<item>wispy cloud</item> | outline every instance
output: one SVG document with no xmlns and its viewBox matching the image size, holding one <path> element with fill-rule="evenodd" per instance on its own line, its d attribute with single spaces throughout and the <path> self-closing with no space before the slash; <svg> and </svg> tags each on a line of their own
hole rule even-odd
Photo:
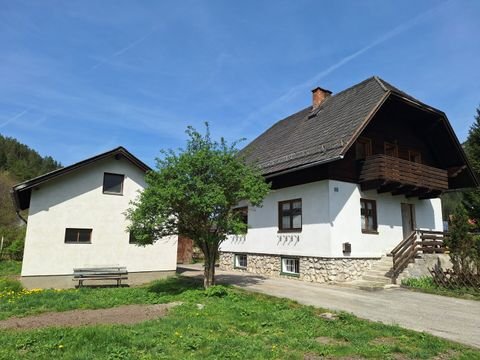
<svg viewBox="0 0 480 360">
<path fill-rule="evenodd" d="M 104 59 L 99 61 L 90 68 L 89 71 L 93 71 L 97 69 L 101 66 L 106 63 L 111 62 L 111 60 L 122 55 L 126 53 L 138 45 L 143 42 L 153 34 L 157 29 L 156 25 L 148 31 L 146 33 L 135 40 L 131 42 L 124 47 L 117 51 L 111 54 L 111 55 Z"/>
<path fill-rule="evenodd" d="M 4 122 L 0 123 L 0 128 L 4 127 L 9 124 L 19 119 L 28 113 L 29 113 L 30 110 L 28 109 L 24 109 L 26 110 L 21 111 L 13 116 L 10 116 L 12 117 L 6 119 Z"/>
<path fill-rule="evenodd" d="M 321 80 L 336 70 L 342 67 L 376 47 L 409 30 L 420 23 L 432 17 L 432 15 L 447 4 L 453 0 L 449 0 L 439 4 L 432 8 L 403 23 L 388 31 L 384 34 L 360 49 L 344 57 L 327 68 L 301 83 L 292 87 L 284 94 L 255 111 L 246 116 L 245 125 L 247 125 L 254 119 L 262 115 L 264 115 L 276 110 L 283 104 L 304 93 L 310 89 Z"/>
</svg>

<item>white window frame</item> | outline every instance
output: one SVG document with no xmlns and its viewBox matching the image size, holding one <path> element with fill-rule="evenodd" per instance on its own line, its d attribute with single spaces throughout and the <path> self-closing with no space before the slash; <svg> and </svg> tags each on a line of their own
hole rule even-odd
<svg viewBox="0 0 480 360">
<path fill-rule="evenodd" d="M 248 264 L 248 259 L 246 254 L 235 254 L 234 257 L 234 268 L 242 269 L 246 269 Z M 240 264 L 242 260 L 239 258 L 244 258 L 245 264 L 244 266 Z"/>
<path fill-rule="evenodd" d="M 281 273 L 286 275 L 295 276 L 299 276 L 300 274 L 300 259 L 296 257 L 282 257 L 281 260 Z M 290 270 L 287 268 L 291 268 Z M 297 270 L 297 272 L 294 271 Z"/>
</svg>

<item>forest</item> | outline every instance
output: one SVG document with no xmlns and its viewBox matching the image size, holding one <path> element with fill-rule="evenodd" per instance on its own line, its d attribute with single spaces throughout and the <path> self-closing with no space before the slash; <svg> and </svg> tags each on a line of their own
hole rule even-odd
<svg viewBox="0 0 480 360">
<path fill-rule="evenodd" d="M 61 164 L 49 156 L 42 157 L 38 152 L 10 137 L 5 137 L 0 134 L 0 258 L 22 259 L 25 230 L 25 225 L 16 214 L 10 193 L 13 185 L 32 178 L 61 167 Z M 27 214 L 22 214 L 25 218 Z"/>
</svg>

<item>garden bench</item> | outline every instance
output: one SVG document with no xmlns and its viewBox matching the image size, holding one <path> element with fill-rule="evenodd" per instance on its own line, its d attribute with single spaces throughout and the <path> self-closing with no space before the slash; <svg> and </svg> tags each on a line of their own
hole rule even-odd
<svg viewBox="0 0 480 360">
<path fill-rule="evenodd" d="M 73 269 L 73 281 L 78 281 L 79 285 L 77 286 L 81 287 L 83 286 L 83 282 L 87 280 L 117 280 L 117 286 L 121 286 L 121 281 L 128 279 L 128 272 L 126 267 L 97 267 L 95 268 L 79 268 Z"/>
</svg>

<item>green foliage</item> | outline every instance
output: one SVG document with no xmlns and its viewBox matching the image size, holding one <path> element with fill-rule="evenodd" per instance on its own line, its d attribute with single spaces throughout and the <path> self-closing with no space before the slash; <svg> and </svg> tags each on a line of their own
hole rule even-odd
<svg viewBox="0 0 480 360">
<path fill-rule="evenodd" d="M 3 292 L 7 292 L 11 291 L 16 292 L 20 292 L 23 288 L 22 284 L 17 280 L 9 278 L 0 278 L 0 293 Z"/>
<path fill-rule="evenodd" d="M 61 165 L 50 157 L 42 157 L 34 150 L 12 138 L 6 137 L 0 135 L 0 234 L 0 239 L 3 235 L 5 241 L 4 246 L 4 250 L 0 254 L 0 259 L 5 256 L 14 259 L 21 259 L 23 255 L 23 243 L 25 231 L 16 214 L 15 209 L 10 193 L 11 189 L 15 184 L 51 171 L 60 167 Z"/>
<path fill-rule="evenodd" d="M 464 147 L 467 155 L 475 173 L 480 177 L 480 106 L 476 111 L 475 121 L 470 128 L 467 140 Z M 476 188 L 465 191 L 463 203 L 471 219 L 475 220 L 477 229 L 480 230 L 480 189 Z"/>
<path fill-rule="evenodd" d="M 408 278 L 402 280 L 402 285 L 417 290 L 428 293 L 446 296 L 462 298 L 470 299 L 475 300 L 480 300 L 480 291 L 470 288 L 461 287 L 461 288 L 450 289 L 442 287 L 437 286 L 431 276 L 426 276 L 419 278 Z"/>
<path fill-rule="evenodd" d="M 227 287 L 220 285 L 214 285 L 205 290 L 205 295 L 209 297 L 215 296 L 218 297 L 224 297 L 228 295 L 229 294 L 229 290 Z"/>
<path fill-rule="evenodd" d="M 20 261 L 8 260 L 0 260 L 0 276 L 13 275 L 20 275 L 21 269 L 21 263 Z"/>
<path fill-rule="evenodd" d="M 19 143 L 16 139 L 0 135 L 0 170 L 7 171 L 17 180 L 20 182 L 59 168 L 61 165 L 50 156 L 42 157 L 34 150 L 23 144 Z"/>
<path fill-rule="evenodd" d="M 470 233 L 471 229 L 471 225 L 468 223 L 469 218 L 467 213 L 463 206 L 458 206 L 453 215 L 449 231 L 449 235 L 446 239 L 445 242 L 449 249 L 450 253 L 450 258 L 452 263 L 453 269 L 456 274 L 469 273 L 476 271 L 476 262 L 479 255 L 476 250 L 476 238 Z"/>
<path fill-rule="evenodd" d="M 461 205 L 464 198 L 464 193 L 461 191 L 456 191 L 454 192 L 446 192 L 440 196 L 442 204 L 442 219 L 445 221 L 449 221 L 451 216 L 459 205 Z"/>
<path fill-rule="evenodd" d="M 2 304 L 1 315 L 10 309 L 8 316 L 18 314 L 25 309 L 29 313 L 56 310 L 94 308 L 99 303 L 104 307 L 134 303 L 154 303 L 178 301 L 183 303 L 172 309 L 166 317 L 133 325 L 102 325 L 73 328 L 49 328 L 27 331 L 0 331 L 0 358 L 11 359 L 189 359 L 297 359 L 322 357 L 333 358 L 368 358 L 385 359 L 402 358 L 421 359 L 458 357 L 467 359 L 480 357 L 480 351 L 425 334 L 359 319 L 350 314 L 340 313 L 337 320 L 327 320 L 317 316 L 325 310 L 300 305 L 287 299 L 279 299 L 226 287 L 227 296 L 207 296 L 200 284 L 181 278 L 173 278 L 142 288 L 106 288 L 57 291 L 49 290 L 24 296 L 32 308 L 21 302 Z"/>
<path fill-rule="evenodd" d="M 146 179 L 147 187 L 127 212 L 127 217 L 131 222 L 130 229 L 139 243 L 147 244 L 164 236 L 179 234 L 191 238 L 204 254 L 206 268 L 205 287 L 213 285 L 214 264 L 218 256 L 218 248 L 221 242 L 225 240 L 228 234 L 246 233 L 246 225 L 242 222 L 241 215 L 232 209 L 243 199 L 253 206 L 260 206 L 269 189 L 269 185 L 265 182 L 258 169 L 248 166 L 239 154 L 235 143 L 228 145 L 223 138 L 218 142 L 211 139 L 207 123 L 206 135 L 202 135 L 190 126 L 187 131 L 189 138 L 185 149 L 175 152 L 171 150 L 162 152 L 164 158 L 157 158 L 157 169 L 147 174 Z"/>
<path fill-rule="evenodd" d="M 0 241 L 3 236 L 4 242 L 2 251 L 0 251 L 0 260 L 2 259 L 21 260 L 23 257 L 24 241 L 26 229 L 24 226 L 16 225 L 10 226 L 0 226 Z"/>
</svg>

